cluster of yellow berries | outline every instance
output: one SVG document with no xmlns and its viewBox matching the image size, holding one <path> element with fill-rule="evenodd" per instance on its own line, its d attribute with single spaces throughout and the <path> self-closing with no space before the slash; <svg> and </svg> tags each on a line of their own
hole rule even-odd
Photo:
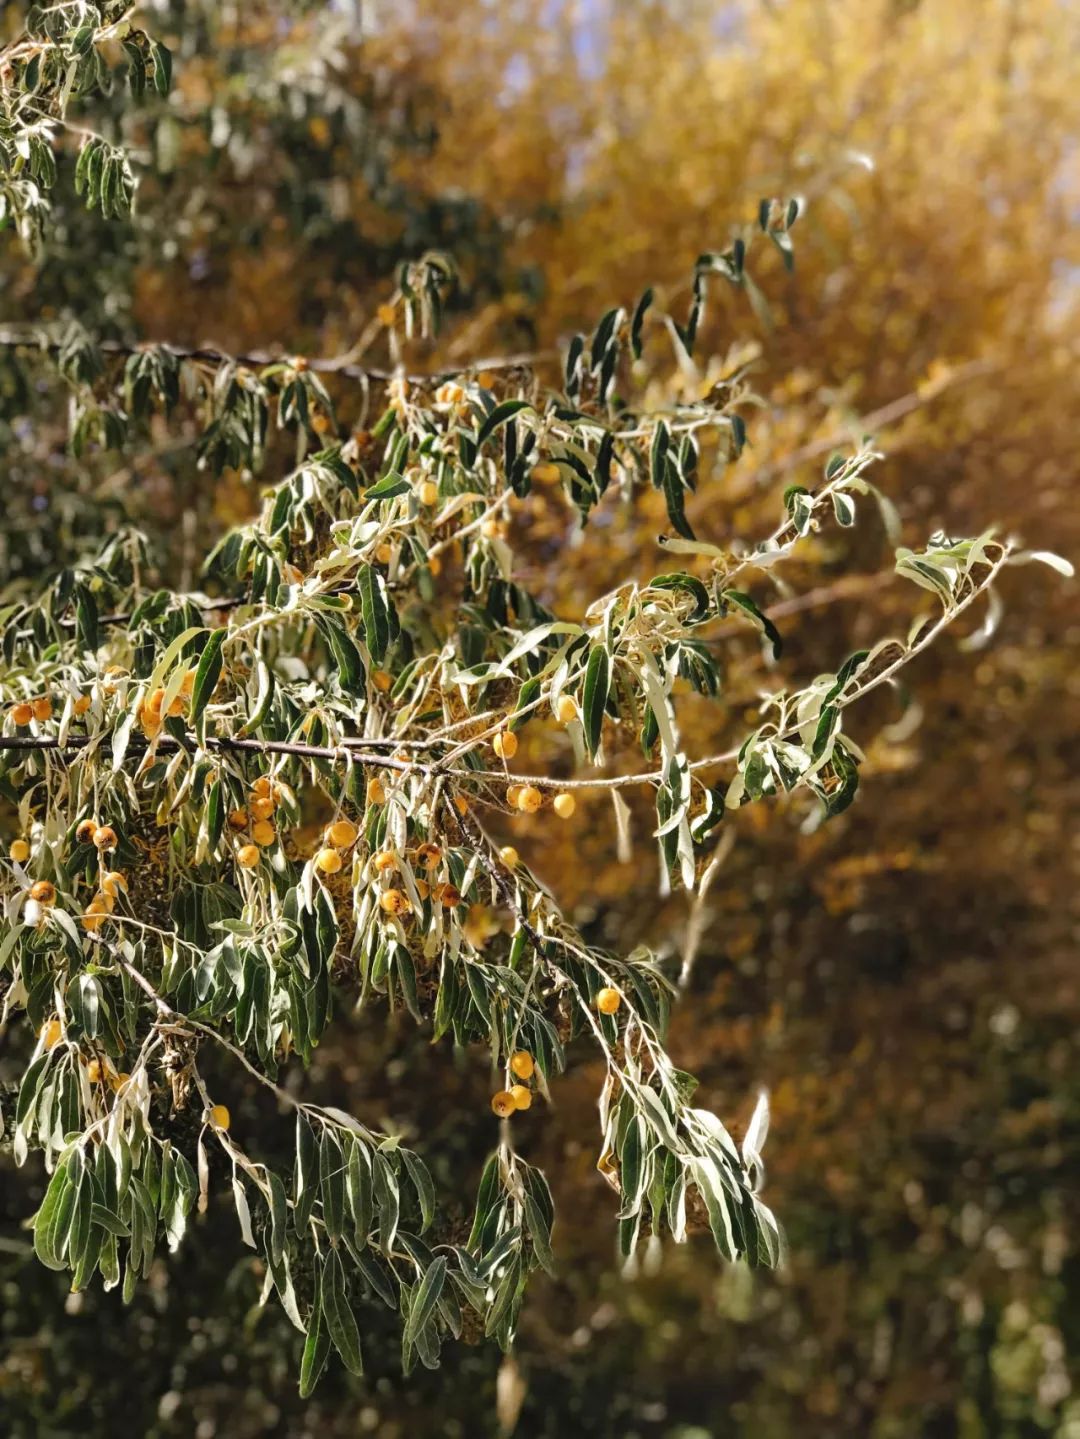
<svg viewBox="0 0 1080 1439">
<path fill-rule="evenodd" d="M 526 1051 L 517 1051 L 512 1054 L 509 1065 L 512 1074 L 519 1082 L 511 1085 L 507 1089 L 498 1091 L 491 1099 L 491 1108 L 498 1117 L 505 1118 L 517 1111 L 528 1110 L 532 1105 L 533 1092 L 527 1083 L 519 1081 L 528 1081 L 534 1075 L 535 1065 L 532 1055 Z"/>
<path fill-rule="evenodd" d="M 529 814 L 535 813 L 542 807 L 543 798 L 539 789 L 531 785 L 512 784 L 507 788 L 506 801 L 510 808 Z M 552 808 L 560 818 L 569 819 L 576 811 L 576 802 L 572 794 L 563 792 L 556 795 L 552 802 Z"/>
<path fill-rule="evenodd" d="M 328 826 L 324 835 L 324 845 L 317 853 L 314 860 L 315 866 L 322 874 L 331 875 L 338 873 L 343 867 L 344 859 L 341 851 L 350 849 L 355 843 L 359 834 L 357 826 L 350 820 L 339 818 Z"/>
<path fill-rule="evenodd" d="M 42 696 L 27 702 L 18 702 L 10 708 L 10 715 L 13 722 L 17 727 L 27 727 L 33 719 L 41 723 L 49 720 L 53 713 L 53 704 L 51 699 L 46 696 Z"/>
<path fill-rule="evenodd" d="M 229 827 L 238 831 L 249 830 L 250 841 L 240 846 L 236 855 L 237 861 L 243 868 L 254 868 L 259 862 L 261 849 L 272 846 L 277 840 L 276 829 L 272 818 L 278 805 L 278 793 L 272 781 L 267 776 L 260 776 L 253 783 L 246 806 L 233 811 L 228 816 Z"/>
<path fill-rule="evenodd" d="M 165 717 L 176 717 L 184 714 L 194 687 L 195 673 L 192 669 L 184 674 L 179 692 L 170 703 L 164 714 L 165 688 L 156 688 L 140 706 L 138 718 L 142 730 L 146 738 L 152 739 L 161 732 Z"/>
<path fill-rule="evenodd" d="M 98 893 L 91 899 L 82 917 L 83 926 L 91 932 L 97 932 L 115 908 L 116 900 L 120 892 L 128 893 L 128 880 L 122 871 L 114 870 L 106 873 L 101 879 Z"/>
</svg>

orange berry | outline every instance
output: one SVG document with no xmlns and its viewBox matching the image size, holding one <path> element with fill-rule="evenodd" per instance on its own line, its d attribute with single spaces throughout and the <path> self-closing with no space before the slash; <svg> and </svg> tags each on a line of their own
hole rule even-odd
<svg viewBox="0 0 1080 1439">
<path fill-rule="evenodd" d="M 476 384 L 480 387 L 486 389 L 491 389 L 494 385 L 496 381 L 496 376 L 491 370 L 481 370 L 476 377 Z"/>
<path fill-rule="evenodd" d="M 93 835 L 92 842 L 99 852 L 113 851 L 117 846 L 118 840 L 116 832 L 110 825 L 96 828 Z"/>
<path fill-rule="evenodd" d="M 87 907 L 87 913 L 98 914 L 111 914 L 115 907 L 115 900 L 112 896 L 102 892 L 92 898 Z"/>
<path fill-rule="evenodd" d="M 508 1091 L 512 1098 L 516 1110 L 526 1110 L 530 1108 L 532 1101 L 532 1091 L 527 1086 L 520 1084 L 514 1084 Z"/>
<path fill-rule="evenodd" d="M 557 703 L 556 708 L 557 719 L 560 723 L 568 724 L 577 718 L 578 712 L 576 701 L 570 695 L 561 695 Z"/>
<path fill-rule="evenodd" d="M 491 1107 L 494 1113 L 501 1118 L 509 1117 L 517 1107 L 512 1092 L 503 1089 L 492 1096 Z"/>
<path fill-rule="evenodd" d="M 510 1061 L 510 1069 L 517 1078 L 526 1080 L 532 1077 L 535 1069 L 535 1065 L 532 1055 L 526 1051 L 517 1051 L 512 1054 Z"/>
<path fill-rule="evenodd" d="M 83 844 L 90 844 L 94 842 L 98 827 L 94 820 L 88 818 L 81 821 L 76 827 L 75 836 L 77 842 Z"/>
<path fill-rule="evenodd" d="M 435 889 L 435 897 L 442 905 L 448 908 L 453 908 L 459 905 L 462 900 L 461 892 L 454 886 L 450 884 L 442 884 Z"/>
<path fill-rule="evenodd" d="M 42 1027 L 39 1033 L 39 1037 L 43 1041 L 45 1049 L 50 1050 L 59 1042 L 62 1036 L 62 1028 L 60 1022 L 56 1017 L 46 1022 Z"/>
<path fill-rule="evenodd" d="M 295 564 L 287 563 L 283 565 L 282 571 L 283 577 L 288 584 L 293 585 L 301 585 L 304 581 L 304 576 L 302 571 Z"/>
<path fill-rule="evenodd" d="M 520 862 L 520 856 L 518 851 L 514 846 L 509 845 L 502 847 L 499 851 L 499 858 L 506 867 L 512 869 L 516 868 Z"/>
<path fill-rule="evenodd" d="M 87 1077 L 91 1083 L 99 1083 L 103 1077 L 104 1072 L 101 1062 L 96 1058 L 91 1060 L 87 1068 Z"/>
<path fill-rule="evenodd" d="M 238 849 L 236 856 L 237 861 L 243 868 L 254 868 L 260 862 L 260 850 L 256 844 L 245 844 Z"/>
<path fill-rule="evenodd" d="M 378 306 L 376 312 L 376 316 L 380 324 L 388 328 L 393 326 L 395 320 L 396 310 L 394 305 L 390 303 L 383 303 Z"/>
<path fill-rule="evenodd" d="M 88 909 L 81 917 L 81 922 L 88 931 L 93 932 L 97 932 L 102 926 L 104 922 L 105 916 L 99 913 Z"/>
<path fill-rule="evenodd" d="M 441 558 L 437 555 L 431 555 L 428 559 L 428 567 L 429 571 L 432 576 L 437 576 L 441 573 L 442 567 L 442 563 Z"/>
<path fill-rule="evenodd" d="M 101 881 L 101 891 L 114 899 L 120 891 L 128 893 L 128 883 L 123 871 L 110 871 L 105 874 Z"/>
<path fill-rule="evenodd" d="M 317 412 L 312 416 L 311 425 L 316 434 L 323 436 L 329 433 L 332 427 L 332 423 L 329 417 L 321 412 Z"/>
<path fill-rule="evenodd" d="M 469 801 L 467 797 L 461 794 L 454 796 L 453 803 L 455 808 L 460 815 L 464 816 L 469 810 Z"/>
<path fill-rule="evenodd" d="M 496 755 L 500 758 L 507 759 L 512 759 L 518 751 L 519 743 L 516 734 L 508 731 L 496 734 L 492 742 L 492 746 Z"/>
<path fill-rule="evenodd" d="M 399 858 L 392 850 L 383 850 L 376 853 L 373 857 L 373 864 L 376 871 L 380 873 L 384 873 L 397 868 Z"/>
<path fill-rule="evenodd" d="M 322 873 L 330 875 L 338 873 L 341 869 L 343 864 L 342 856 L 333 848 L 323 848 L 315 856 L 315 866 Z"/>
<path fill-rule="evenodd" d="M 44 722 L 50 719 L 53 713 L 53 705 L 51 700 L 45 696 L 32 701 L 31 706 L 33 718 L 40 722 Z"/>
<path fill-rule="evenodd" d="M 270 796 L 264 797 L 254 797 L 249 801 L 248 810 L 253 820 L 257 821 L 268 820 L 273 814 L 276 807 L 275 802 Z"/>
<path fill-rule="evenodd" d="M 140 724 L 146 738 L 153 739 L 159 734 L 162 728 L 162 721 L 160 716 L 143 707 L 140 711 Z"/>
<path fill-rule="evenodd" d="M 246 829 L 248 822 L 248 814 L 246 809 L 239 808 L 230 812 L 228 816 L 228 824 L 233 828 L 239 830 Z"/>
<path fill-rule="evenodd" d="M 18 839 L 13 841 L 9 848 L 9 857 L 12 861 L 20 864 L 25 862 L 29 858 L 30 852 L 30 845 L 24 839 Z"/>
<path fill-rule="evenodd" d="M 408 912 L 411 906 L 407 897 L 403 892 L 396 889 L 389 889 L 382 892 L 379 897 L 379 905 L 387 914 L 399 915 Z"/>
<path fill-rule="evenodd" d="M 150 713 L 160 715 L 164 699 L 165 690 L 159 687 L 153 691 L 144 703 L 144 709 Z"/>
<path fill-rule="evenodd" d="M 596 1005 L 599 1011 L 606 1015 L 614 1015 L 621 1006 L 621 996 L 616 989 L 609 987 L 603 987 L 596 996 Z"/>
<path fill-rule="evenodd" d="M 357 840 L 359 833 L 357 826 L 348 819 L 340 818 L 332 823 L 326 830 L 326 837 L 331 845 L 343 849 L 352 846 Z"/>
<path fill-rule="evenodd" d="M 430 887 L 427 881 L 417 877 L 415 881 L 415 885 L 418 895 L 422 900 L 427 899 L 430 893 Z"/>
<path fill-rule="evenodd" d="M 383 669 L 377 669 L 371 673 L 371 682 L 375 689 L 382 692 L 388 691 L 392 686 L 393 681 L 391 675 Z"/>
<path fill-rule="evenodd" d="M 276 833 L 274 825 L 268 820 L 262 820 L 252 824 L 251 835 L 255 843 L 261 847 L 268 847 L 274 844 L 276 839 Z"/>
<path fill-rule="evenodd" d="M 209 1115 L 209 1121 L 212 1126 L 226 1132 L 230 1128 L 231 1118 L 229 1110 L 224 1104 L 216 1104 L 211 1109 Z"/>
<path fill-rule="evenodd" d="M 560 818 L 567 819 L 574 814 L 576 807 L 576 801 L 573 795 L 569 793 L 560 793 L 553 799 L 553 809 Z"/>
<path fill-rule="evenodd" d="M 196 675 L 196 670 L 190 670 L 185 673 L 181 684 L 180 693 L 186 697 L 190 697 L 193 692 Z"/>
<path fill-rule="evenodd" d="M 54 904 L 56 899 L 56 888 L 51 882 L 44 880 L 39 880 L 32 885 L 29 891 L 30 898 L 40 904 L 46 906 Z"/>
<path fill-rule="evenodd" d="M 271 797 L 273 793 L 273 786 L 269 776 L 262 775 L 255 778 L 251 785 L 251 794 L 258 797 Z"/>
<path fill-rule="evenodd" d="M 556 464 L 549 462 L 542 462 L 532 467 L 531 477 L 534 482 L 539 483 L 559 481 L 561 474 L 559 468 Z"/>
<path fill-rule="evenodd" d="M 91 707 L 92 701 L 90 695 L 80 695 L 74 700 L 73 707 L 73 712 L 75 716 L 81 716 L 87 713 Z"/>
<path fill-rule="evenodd" d="M 386 799 L 386 792 L 383 783 L 378 778 L 369 780 L 366 789 L 366 795 L 367 803 L 373 805 L 381 805 L 385 803 Z"/>
<path fill-rule="evenodd" d="M 378 546 L 375 551 L 375 559 L 379 563 L 388 565 L 392 559 L 393 553 L 391 545 L 387 543 L 383 543 Z"/>
<path fill-rule="evenodd" d="M 542 795 L 536 787 L 528 785 L 522 787 L 517 797 L 517 808 L 524 813 L 534 813 L 539 810 L 542 804 Z"/>
<path fill-rule="evenodd" d="M 440 862 L 442 852 L 438 846 L 429 842 L 424 842 L 416 848 L 416 859 L 427 869 L 432 869 Z"/>
<path fill-rule="evenodd" d="M 31 705 L 27 703 L 18 703 L 11 708 L 10 714 L 14 724 L 20 727 L 24 727 L 29 725 L 33 717 L 33 710 Z"/>
</svg>

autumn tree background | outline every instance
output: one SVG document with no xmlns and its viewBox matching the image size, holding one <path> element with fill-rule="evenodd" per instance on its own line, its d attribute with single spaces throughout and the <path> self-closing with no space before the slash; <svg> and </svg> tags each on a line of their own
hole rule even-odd
<svg viewBox="0 0 1080 1439">
<path fill-rule="evenodd" d="M 877 473 L 911 543 L 937 528 L 973 534 L 986 525 L 1076 558 L 1078 22 L 1069 8 L 1046 3 L 657 3 L 517 4 L 277 4 L 147 4 L 145 18 L 175 52 L 175 91 L 140 112 L 138 209 L 131 222 L 106 224 L 68 199 L 40 264 L 2 249 L 0 436 L 7 480 L 0 574 L 7 595 L 74 557 L 92 516 L 135 521 L 161 550 L 169 582 L 188 586 L 207 542 L 259 509 L 261 482 L 234 470 L 215 482 L 197 468 L 190 438 L 162 425 L 154 454 L 127 468 L 66 450 L 65 417 L 38 395 L 16 340 L 25 324 L 72 313 L 97 333 L 252 353 L 289 338 L 313 355 L 340 355 L 372 326 L 371 361 L 391 365 L 377 321 L 401 256 L 450 251 L 460 272 L 439 341 L 411 347 L 409 363 L 428 368 L 514 352 L 544 357 L 612 300 L 681 284 L 690 264 L 769 194 L 806 195 L 794 272 L 777 252 L 762 262 L 756 305 L 734 295 L 711 314 L 705 346 L 720 365 L 752 360 L 764 405 L 721 489 L 689 505 L 704 530 L 768 532 L 784 486 L 806 480 L 836 446 L 869 430 L 886 456 Z M 788 1262 L 776 1275 L 718 1268 L 691 1244 L 635 1279 L 621 1277 L 611 1235 L 614 1203 L 592 1166 L 596 1074 L 573 1070 L 520 1142 L 576 1221 L 557 1228 L 558 1279 L 540 1281 L 525 1310 L 513 1356 L 461 1348 L 439 1373 L 399 1377 L 392 1326 L 364 1381 L 332 1373 L 311 1401 L 297 1399 L 284 1319 L 255 1305 L 260 1284 L 247 1259 L 222 1267 L 235 1215 L 218 1205 L 126 1309 L 117 1294 L 65 1297 L 66 1279 L 36 1267 L 20 1222 L 40 1198 L 41 1175 L 4 1166 L 0 1398 L 13 1434 L 105 1433 L 117 1412 L 144 1433 L 525 1433 L 949 1436 L 1071 1436 L 1080 1426 L 1075 1182 L 1078 1153 L 1076 918 L 1067 821 L 1078 801 L 1068 747 L 1076 729 L 1075 590 L 1036 566 L 1005 577 L 998 630 L 982 649 L 950 636 L 856 720 L 868 794 L 829 825 L 805 833 L 780 804 L 730 816 L 732 847 L 702 904 L 655 900 L 655 871 L 619 865 L 607 801 L 583 801 L 575 825 L 515 822 L 506 829 L 591 939 L 625 951 L 643 937 L 690 961 L 670 1047 L 721 1112 L 749 1111 L 759 1083 L 773 1096 L 767 1196 L 788 1234 Z M 328 1102 L 362 1105 L 460 1170 L 484 1161 L 486 1077 L 416 1031 L 362 1015 L 319 1050 L 312 1080 Z M 911 594 L 891 576 L 884 531 L 870 523 L 807 541 L 773 606 L 787 643 L 783 674 L 805 680 L 908 619 Z M 556 569 L 550 559 L 573 525 L 555 497 L 518 539 L 543 600 L 571 617 L 625 574 L 654 574 L 663 500 L 618 509 Z M 777 682 L 753 636 L 733 632 L 724 648 L 725 684 L 735 713 Z M 23 1063 L 5 1034 L 0 1070 Z"/>
</svg>

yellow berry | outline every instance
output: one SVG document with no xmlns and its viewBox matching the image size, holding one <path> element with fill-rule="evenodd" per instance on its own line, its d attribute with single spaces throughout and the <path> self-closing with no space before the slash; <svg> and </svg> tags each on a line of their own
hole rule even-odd
<svg viewBox="0 0 1080 1439">
<path fill-rule="evenodd" d="M 105 916 L 97 912 L 88 909 L 81 917 L 81 922 L 86 929 L 91 932 L 97 932 L 101 927 L 104 922 Z"/>
<path fill-rule="evenodd" d="M 18 703 L 11 708 L 10 714 L 15 726 L 24 727 L 29 725 L 33 717 L 33 711 L 31 705 L 27 703 Z"/>
<path fill-rule="evenodd" d="M 524 813 L 534 813 L 539 810 L 542 804 L 542 797 L 540 792 L 536 787 L 528 785 L 522 787 L 517 797 L 517 808 Z"/>
<path fill-rule="evenodd" d="M 512 1098 L 516 1110 L 526 1110 L 530 1108 L 532 1101 L 532 1092 L 527 1086 L 520 1084 L 514 1084 L 508 1091 Z"/>
<path fill-rule="evenodd" d="M 96 828 L 91 841 L 100 853 L 114 850 L 118 843 L 118 836 L 112 827 L 107 825 Z"/>
<path fill-rule="evenodd" d="M 239 808 L 230 812 L 228 816 L 228 824 L 233 828 L 239 830 L 245 829 L 248 824 L 248 814 L 246 809 Z"/>
<path fill-rule="evenodd" d="M 117 896 L 118 891 L 128 892 L 128 883 L 123 871 L 110 871 L 101 879 L 101 888 L 103 893 L 114 898 Z"/>
<path fill-rule="evenodd" d="M 260 775 L 251 783 L 251 795 L 261 798 L 273 797 L 273 785 L 268 776 Z"/>
<path fill-rule="evenodd" d="M 373 857 L 373 864 L 376 871 L 382 873 L 395 869 L 398 863 L 396 854 L 390 850 L 383 850 L 376 853 Z"/>
<path fill-rule="evenodd" d="M 329 433 L 332 427 L 332 423 L 329 417 L 321 412 L 317 412 L 312 416 L 311 425 L 316 434 L 323 436 Z"/>
<path fill-rule="evenodd" d="M 184 675 L 181 683 L 180 692 L 184 697 L 190 697 L 193 692 L 196 675 L 196 670 L 188 670 Z"/>
<path fill-rule="evenodd" d="M 438 502 L 439 496 L 439 492 L 438 485 L 434 482 L 429 480 L 422 483 L 419 487 L 418 492 L 418 496 L 422 504 L 429 507 L 433 506 Z"/>
<path fill-rule="evenodd" d="M 383 783 L 378 778 L 369 780 L 366 789 L 366 795 L 367 803 L 373 805 L 382 805 L 386 800 L 386 792 Z"/>
<path fill-rule="evenodd" d="M 54 904 L 56 899 L 56 888 L 51 882 L 44 880 L 39 880 L 32 885 L 29 892 L 30 898 L 40 904 L 48 906 Z"/>
<path fill-rule="evenodd" d="M 371 681 L 375 689 L 382 692 L 388 691 L 392 685 L 392 678 L 389 673 L 381 669 L 377 669 L 371 673 Z"/>
<path fill-rule="evenodd" d="M 104 1072 L 101 1062 L 96 1058 L 91 1060 L 87 1068 L 87 1077 L 91 1083 L 97 1083 L 101 1081 Z"/>
<path fill-rule="evenodd" d="M 516 868 L 520 862 L 520 856 L 518 851 L 514 846 L 509 845 L 502 847 L 499 851 L 499 858 L 506 867 L 512 869 Z"/>
<path fill-rule="evenodd" d="M 375 553 L 375 559 L 379 563 L 388 565 L 392 561 L 393 551 L 390 543 L 383 543 L 376 548 Z"/>
<path fill-rule="evenodd" d="M 115 907 L 115 898 L 105 893 L 99 893 L 92 898 L 87 907 L 87 913 L 96 914 L 111 914 Z"/>
<path fill-rule="evenodd" d="M 396 889 L 388 889 L 380 894 L 379 903 L 384 912 L 389 914 L 398 915 L 408 912 L 410 905 L 408 898 L 403 892 Z"/>
<path fill-rule="evenodd" d="M 110 1081 L 114 1090 L 118 1093 L 125 1088 L 130 1081 L 131 1077 L 130 1073 L 126 1072 L 120 1072 L 114 1075 Z"/>
<path fill-rule="evenodd" d="M 342 857 L 337 850 L 330 848 L 322 848 L 315 857 L 315 864 L 317 869 L 324 874 L 335 874 L 341 870 L 343 863 Z"/>
<path fill-rule="evenodd" d="M 509 807 L 514 809 L 518 808 L 518 802 L 524 786 L 517 784 L 513 784 L 507 787 L 506 796 L 506 802 Z"/>
<path fill-rule="evenodd" d="M 535 1065 L 532 1055 L 526 1051 L 517 1051 L 512 1054 L 510 1061 L 510 1069 L 517 1078 L 525 1080 L 529 1079 L 534 1073 Z"/>
<path fill-rule="evenodd" d="M 491 1107 L 494 1113 L 501 1118 L 509 1117 L 517 1107 L 512 1092 L 503 1089 L 492 1096 Z"/>
<path fill-rule="evenodd" d="M 621 996 L 616 989 L 609 987 L 603 987 L 596 996 L 596 1005 L 599 1011 L 606 1015 L 614 1015 L 621 1006 Z"/>
<path fill-rule="evenodd" d="M 560 723 L 568 724 L 577 718 L 578 711 L 576 701 L 570 695 L 564 695 L 559 698 L 556 708 L 557 717 Z"/>
<path fill-rule="evenodd" d="M 253 868 L 260 862 L 260 852 L 258 846 L 254 844 L 245 844 L 238 849 L 236 857 L 238 863 L 245 868 Z"/>
<path fill-rule="evenodd" d="M 437 866 L 441 858 L 441 850 L 436 844 L 425 842 L 417 847 L 416 856 L 419 863 L 429 870 Z"/>
<path fill-rule="evenodd" d="M 566 793 L 560 793 L 553 799 L 553 809 L 560 818 L 567 819 L 574 814 L 576 807 L 576 801 L 572 794 Z"/>
<path fill-rule="evenodd" d="M 88 818 L 83 820 L 77 825 L 75 833 L 76 841 L 82 844 L 89 844 L 94 842 L 98 827 L 94 820 Z"/>
<path fill-rule="evenodd" d="M 224 1104 L 216 1104 L 210 1109 L 209 1120 L 212 1126 L 226 1132 L 230 1128 L 231 1118 L 229 1110 Z"/>
<path fill-rule="evenodd" d="M 519 743 L 517 737 L 514 733 L 507 731 L 496 734 L 492 742 L 492 746 L 497 756 L 504 759 L 512 759 L 517 752 Z"/>
<path fill-rule="evenodd" d="M 251 836 L 255 843 L 261 847 L 268 847 L 274 844 L 276 839 L 276 834 L 274 826 L 269 820 L 261 820 L 252 825 Z"/>
<path fill-rule="evenodd" d="M 342 849 L 350 847 L 355 843 L 359 833 L 357 826 L 347 819 L 342 818 L 335 821 L 327 828 L 326 837 L 329 843 L 334 846 Z"/>
<path fill-rule="evenodd" d="M 556 464 L 549 462 L 540 462 L 531 469 L 531 479 L 537 483 L 552 482 L 560 480 L 560 470 Z"/>
<path fill-rule="evenodd" d="M 23 863 L 29 858 L 30 852 L 30 847 L 26 840 L 20 839 L 13 841 L 9 848 L 9 858 L 14 862 L 19 863 Z"/>
<path fill-rule="evenodd" d="M 59 1042 L 62 1036 L 62 1028 L 60 1022 L 56 1017 L 45 1023 L 42 1027 L 39 1036 L 43 1042 L 45 1049 L 50 1050 Z"/>
<path fill-rule="evenodd" d="M 31 707 L 34 720 L 41 722 L 47 721 L 52 716 L 53 710 L 52 701 L 46 697 L 42 697 L 32 701 Z"/>
<path fill-rule="evenodd" d="M 268 820 L 274 813 L 276 806 L 272 797 L 254 797 L 249 801 L 248 811 L 252 819 L 256 821 Z"/>
<path fill-rule="evenodd" d="M 454 908 L 460 904 L 462 899 L 460 891 L 454 886 L 450 884 L 442 884 L 435 890 L 435 898 L 444 906 L 448 908 Z"/>
<path fill-rule="evenodd" d="M 384 303 L 377 306 L 376 316 L 380 324 L 388 328 L 394 325 L 396 311 L 394 305 L 390 303 Z"/>
</svg>

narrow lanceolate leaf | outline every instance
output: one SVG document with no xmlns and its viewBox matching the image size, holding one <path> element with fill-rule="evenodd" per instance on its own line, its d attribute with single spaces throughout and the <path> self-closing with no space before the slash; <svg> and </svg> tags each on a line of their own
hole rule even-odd
<svg viewBox="0 0 1080 1439">
<path fill-rule="evenodd" d="M 481 445 L 504 424 L 521 410 L 532 407 L 529 402 L 521 399 L 509 399 L 495 406 L 485 419 L 482 425 L 477 438 L 477 444 Z"/>
<path fill-rule="evenodd" d="M 330 1249 L 322 1271 L 321 1290 L 322 1310 L 331 1339 L 349 1372 L 358 1375 L 363 1373 L 359 1331 L 345 1292 L 344 1273 L 340 1257 L 336 1249 Z"/>
<path fill-rule="evenodd" d="M 75 1186 L 72 1180 L 70 1159 L 57 1166 L 34 1222 L 34 1252 L 40 1263 L 53 1270 L 64 1269 L 63 1251 L 75 1198 Z"/>
<path fill-rule="evenodd" d="M 365 565 L 360 570 L 358 581 L 365 638 L 370 655 L 378 663 L 383 659 L 390 639 L 390 620 L 382 578 L 372 567 Z"/>
<path fill-rule="evenodd" d="M 427 1270 L 413 1299 L 405 1332 L 405 1343 L 414 1343 L 435 1309 L 442 1291 L 446 1276 L 447 1262 L 445 1256 L 439 1255 Z"/>
<path fill-rule="evenodd" d="M 228 632 L 224 627 L 212 632 L 202 652 L 196 672 L 191 699 L 190 716 L 200 738 L 204 735 L 204 713 L 222 672 L 222 647 Z"/>
<path fill-rule="evenodd" d="M 583 695 L 582 717 L 585 739 L 590 755 L 594 757 L 599 747 L 605 710 L 609 696 L 611 675 L 610 661 L 606 650 L 599 646 L 594 646 L 588 659 Z"/>
<path fill-rule="evenodd" d="M 306 1238 L 306 1231 L 318 1188 L 318 1161 L 315 1137 L 310 1124 L 303 1114 L 298 1114 L 296 1132 L 296 1160 L 293 1222 L 297 1235 Z"/>
<path fill-rule="evenodd" d="M 345 1191 L 345 1164 L 343 1151 L 340 1143 L 332 1130 L 327 1129 L 322 1134 L 319 1146 L 319 1187 L 324 1222 L 331 1239 L 337 1239 L 343 1231 Z"/>
<path fill-rule="evenodd" d="M 317 1285 L 308 1322 L 308 1332 L 301 1363 L 299 1391 L 301 1397 L 306 1398 L 311 1394 L 326 1365 L 330 1346 L 330 1334 L 322 1313 L 320 1287 Z"/>
</svg>

